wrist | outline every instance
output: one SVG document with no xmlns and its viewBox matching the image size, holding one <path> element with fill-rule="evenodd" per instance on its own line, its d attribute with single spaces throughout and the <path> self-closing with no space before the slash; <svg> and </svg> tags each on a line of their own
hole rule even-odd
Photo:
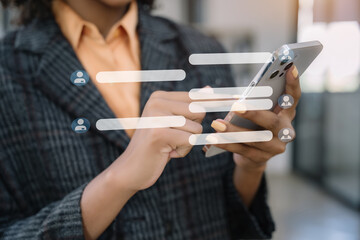
<svg viewBox="0 0 360 240">
<path fill-rule="evenodd" d="M 235 166 L 235 170 L 236 172 L 240 172 L 250 174 L 260 174 L 260 175 L 264 173 L 266 169 L 266 163 L 265 166 L 248 166 L 240 165 L 242 166 L 237 165 Z"/>
<path fill-rule="evenodd" d="M 125 176 L 125 171 L 120 168 L 114 167 L 114 165 L 112 165 L 107 169 L 105 170 L 104 175 L 104 185 L 109 189 L 110 189 L 116 193 L 123 195 L 125 194 L 130 196 L 129 197 L 133 196 L 138 190 L 134 188 L 132 188 L 130 183 L 128 181 L 129 178 Z"/>
<path fill-rule="evenodd" d="M 134 174 L 132 169 L 130 165 L 127 160 L 129 159 L 129 158 L 126 153 L 123 153 L 105 170 L 106 180 L 105 180 L 108 186 L 111 186 L 112 189 L 117 192 L 122 193 L 134 194 L 140 190 L 133 184 L 132 183 Z"/>
</svg>

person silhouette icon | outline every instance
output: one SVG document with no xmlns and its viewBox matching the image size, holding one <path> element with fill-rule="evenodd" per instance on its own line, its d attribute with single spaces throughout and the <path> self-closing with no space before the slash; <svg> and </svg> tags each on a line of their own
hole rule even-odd
<svg viewBox="0 0 360 240">
<path fill-rule="evenodd" d="M 282 129 L 279 133 L 279 136 L 278 136 L 281 141 L 284 142 L 291 142 L 289 141 L 293 140 L 292 132 L 291 129 L 287 128 L 284 128 L 286 129 Z"/>
<path fill-rule="evenodd" d="M 84 120 L 82 119 L 78 119 L 77 124 L 79 124 L 75 127 L 75 131 L 85 131 L 87 130 L 86 126 L 82 125 L 84 124 Z"/>
<path fill-rule="evenodd" d="M 78 118 L 80 119 L 75 119 L 72 124 L 72 128 L 75 133 L 84 133 L 88 131 L 90 126 L 90 124 L 88 120 L 84 118 Z"/>
<path fill-rule="evenodd" d="M 78 71 L 73 72 L 70 78 L 71 83 L 77 86 L 82 86 L 87 84 L 89 80 L 89 76 L 85 71 L 81 70 L 76 70 Z"/>
<path fill-rule="evenodd" d="M 83 72 L 79 71 L 78 71 L 76 75 L 78 77 L 74 80 L 74 84 L 85 84 L 86 82 L 85 78 L 82 77 L 84 76 Z"/>
<path fill-rule="evenodd" d="M 284 109 L 287 109 L 292 107 L 294 103 L 294 100 L 292 96 L 287 94 L 285 95 L 283 95 L 279 98 L 278 103 L 279 106 Z"/>
<path fill-rule="evenodd" d="M 283 102 L 281 106 L 290 106 L 291 108 L 292 105 L 290 101 L 289 95 L 288 97 L 286 94 L 283 98 Z"/>
</svg>

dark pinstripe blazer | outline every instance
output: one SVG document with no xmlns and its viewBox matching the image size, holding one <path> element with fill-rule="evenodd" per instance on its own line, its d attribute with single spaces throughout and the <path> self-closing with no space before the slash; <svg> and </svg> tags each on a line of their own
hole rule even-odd
<svg viewBox="0 0 360 240">
<path fill-rule="evenodd" d="M 97 119 L 115 117 L 92 82 L 79 88 L 69 82 L 70 73 L 83 68 L 71 47 L 53 19 L 44 21 L 35 20 L 29 25 L 7 35 L 0 44 L 0 239 L 83 239 L 80 199 L 85 185 L 115 160 L 128 145 L 129 139 L 123 131 L 98 132 L 94 127 L 87 133 L 78 135 L 72 132 L 70 125 L 74 118 L 81 117 L 88 118 L 92 127 Z M 271 238 L 274 226 L 266 200 L 266 185 L 264 180 L 250 209 L 245 208 L 233 185 L 232 174 L 234 166 L 231 155 L 227 153 L 208 159 L 203 156 L 200 147 L 195 147 L 187 157 L 173 160 L 168 164 L 159 180 L 151 188 L 137 193 L 127 204 L 101 238 L 108 239 L 237 239 Z M 179 26 L 165 19 L 152 17 L 142 9 L 139 14 L 139 33 L 141 44 L 141 57 L 142 69 L 169 69 L 180 68 L 186 70 L 187 76 L 183 82 L 166 82 L 144 83 L 141 87 L 141 110 L 154 90 L 187 91 L 193 88 L 208 85 L 216 87 L 234 86 L 229 69 L 223 66 L 197 67 L 188 65 L 188 55 L 197 52 L 223 52 L 222 47 L 217 42 L 198 33 L 190 28 Z M 211 120 L 218 116 L 209 114 L 204 121 L 204 131 L 209 133 Z"/>
</svg>

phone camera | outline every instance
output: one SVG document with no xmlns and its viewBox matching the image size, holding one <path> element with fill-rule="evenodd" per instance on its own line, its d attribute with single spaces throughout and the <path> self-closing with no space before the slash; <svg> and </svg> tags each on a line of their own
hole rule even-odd
<svg viewBox="0 0 360 240">
<path fill-rule="evenodd" d="M 294 59 L 294 55 L 295 55 L 293 51 L 287 47 L 283 47 L 280 51 L 279 54 L 280 64 L 281 66 L 285 64 Z"/>
<path fill-rule="evenodd" d="M 281 66 L 285 64 L 289 61 L 289 59 L 285 59 L 283 60 L 282 60 L 280 64 Z"/>
<path fill-rule="evenodd" d="M 286 71 L 292 67 L 293 66 L 293 62 L 289 63 L 284 69 Z"/>
<path fill-rule="evenodd" d="M 270 77 L 270 79 L 272 79 L 276 77 L 279 73 L 278 69 L 277 71 L 273 72 Z"/>
</svg>

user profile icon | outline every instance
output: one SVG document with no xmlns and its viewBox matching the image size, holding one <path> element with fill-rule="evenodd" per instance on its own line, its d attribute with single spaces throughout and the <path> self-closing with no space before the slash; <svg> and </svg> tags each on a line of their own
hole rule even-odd
<svg viewBox="0 0 360 240">
<path fill-rule="evenodd" d="M 90 128 L 90 123 L 87 119 L 83 118 L 78 118 L 73 121 L 71 126 L 72 130 L 76 133 L 86 133 Z"/>
<path fill-rule="evenodd" d="M 278 100 L 278 104 L 282 109 L 286 109 L 291 108 L 294 104 L 294 99 L 291 95 L 287 94 L 283 94 L 285 95 L 280 96 Z"/>
<path fill-rule="evenodd" d="M 284 128 L 283 130 L 282 128 L 278 134 L 278 138 L 283 142 L 287 142 L 285 143 L 292 141 L 294 138 L 294 131 L 292 129 L 288 128 Z"/>
<path fill-rule="evenodd" d="M 73 72 L 70 78 L 71 83 L 77 86 L 81 86 L 86 85 L 89 81 L 89 76 L 86 71 L 80 70 L 76 70 L 78 71 Z"/>
</svg>

